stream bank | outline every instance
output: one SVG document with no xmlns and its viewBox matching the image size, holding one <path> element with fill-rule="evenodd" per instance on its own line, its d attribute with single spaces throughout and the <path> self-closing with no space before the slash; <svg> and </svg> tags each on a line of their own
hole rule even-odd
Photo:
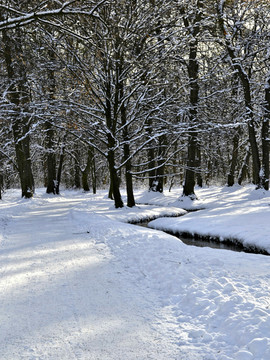
<svg viewBox="0 0 270 360">
<path fill-rule="evenodd" d="M 211 247 L 209 248 L 228 250 L 232 251 L 249 253 L 266 255 L 269 256 L 270 254 L 266 250 L 259 248 L 255 246 L 245 246 L 237 239 L 232 239 L 226 238 L 222 240 L 218 237 L 208 236 L 197 234 L 193 234 L 186 232 L 172 232 L 174 231 L 156 229 L 148 226 L 149 222 L 157 218 L 157 217 L 151 218 L 138 222 L 129 222 L 137 226 L 145 227 L 149 229 L 154 229 L 169 234 L 178 238 L 187 245 L 201 247 Z M 171 216 L 166 217 L 168 218 L 172 218 Z M 158 218 L 165 218 L 164 216 Z M 180 216 L 174 216 L 175 218 Z"/>
<path fill-rule="evenodd" d="M 146 203 L 156 206 L 165 206 L 169 209 L 172 207 L 185 209 L 188 211 L 183 218 L 159 218 L 150 222 L 149 227 L 164 231 L 182 237 L 195 237 L 195 240 L 211 241 L 220 243 L 239 244 L 239 251 L 245 251 L 254 253 L 270 255 L 270 229 L 269 225 L 270 209 L 270 191 L 258 190 L 254 185 L 238 186 L 231 187 L 213 186 L 200 188 L 196 188 L 197 200 L 191 201 L 187 198 L 179 197 L 182 189 L 177 189 L 171 192 L 165 191 L 164 195 L 144 193 L 137 199 L 140 203 Z M 163 216 L 169 216 L 165 212 Z M 195 212 L 190 210 L 199 210 Z"/>
</svg>

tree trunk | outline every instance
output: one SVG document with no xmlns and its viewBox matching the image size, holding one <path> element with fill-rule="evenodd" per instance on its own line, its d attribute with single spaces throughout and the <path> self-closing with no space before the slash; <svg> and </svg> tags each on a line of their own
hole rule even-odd
<svg viewBox="0 0 270 360">
<path fill-rule="evenodd" d="M 192 199 L 196 198 L 194 187 L 195 189 L 195 175 L 196 159 L 197 141 L 196 132 L 195 134 L 189 133 L 188 146 L 188 151 L 187 168 L 186 168 L 184 184 L 183 189 L 183 194 L 184 196 L 188 196 Z"/>
<path fill-rule="evenodd" d="M 108 153 L 107 157 L 109 169 L 110 177 L 110 183 L 112 194 L 115 204 L 115 208 L 120 208 L 124 206 L 121 196 L 120 191 L 120 182 L 117 173 L 115 161 L 115 140 L 112 134 L 108 133 L 107 137 L 108 141 Z M 114 130 L 114 126 L 112 125 L 111 112 L 109 104 L 107 104 L 107 120 L 108 128 L 112 128 L 112 130 Z M 111 132 L 114 133 L 114 131 Z"/>
<path fill-rule="evenodd" d="M 120 191 L 120 184 L 119 180 L 115 166 L 115 155 L 113 150 L 109 150 L 108 155 L 108 162 L 110 175 L 111 187 L 112 193 L 114 200 L 115 204 L 115 208 L 120 208 L 124 206 L 121 196 Z"/>
<path fill-rule="evenodd" d="M 88 177 L 91 170 L 92 156 L 92 150 L 89 146 L 87 157 L 87 162 L 85 167 L 83 171 L 82 172 L 82 184 L 83 190 L 87 192 L 91 190 L 90 189 L 88 182 Z"/>
<path fill-rule="evenodd" d="M 60 155 L 58 167 L 56 183 L 56 194 L 59 195 L 60 193 L 60 186 L 62 173 L 64 160 L 65 152 L 65 142 L 66 136 L 65 136 L 62 143 Z"/>
<path fill-rule="evenodd" d="M 250 146 L 249 148 L 248 146 L 245 157 L 243 161 L 243 164 L 240 171 L 238 179 L 238 184 L 241 185 L 242 183 L 248 175 L 249 160 L 251 156 Z"/>
<path fill-rule="evenodd" d="M 46 141 L 47 163 L 47 186 L 46 193 L 51 193 L 56 194 L 56 159 L 55 150 L 53 144 L 54 133 L 54 129 L 51 121 L 45 121 Z M 53 101 L 55 99 L 56 85 L 55 74 L 53 68 L 49 67 L 47 70 L 48 82 L 48 95 L 49 101 Z M 55 61 L 55 54 L 53 50 L 49 48 L 48 53 L 51 64 Z"/>
<path fill-rule="evenodd" d="M 92 147 L 90 145 L 88 149 L 87 161 L 86 165 L 83 171 L 82 172 L 82 184 L 83 190 L 87 192 L 91 190 L 90 189 L 88 181 L 90 172 L 91 172 L 91 176 L 92 184 L 93 194 L 96 194 L 96 181 L 95 166 L 94 151 Z"/>
<path fill-rule="evenodd" d="M 153 148 L 152 145 L 148 150 L 148 165 L 150 169 L 148 173 L 149 177 L 149 191 L 159 192 L 163 193 L 165 167 L 163 153 L 163 142 L 165 142 L 165 136 L 163 136 L 159 139 L 158 150 L 157 159 L 156 159 L 154 146 Z"/>
<path fill-rule="evenodd" d="M 239 140 L 239 136 L 240 136 L 239 132 L 239 128 L 237 128 L 235 133 L 233 137 L 233 148 L 231 161 L 230 166 L 230 168 L 227 179 L 227 184 L 229 187 L 233 186 L 235 182 L 234 177 L 235 171 L 237 164 L 238 158 Z"/>
<path fill-rule="evenodd" d="M 251 103 L 251 94 L 250 90 L 249 83 L 247 89 L 244 85 L 245 96 L 245 100 L 247 112 L 247 115 L 250 119 L 248 123 L 248 130 L 251 152 L 253 167 L 253 181 L 255 185 L 259 188 L 261 187 L 261 179 L 260 166 L 261 168 L 260 162 L 258 144 L 257 145 L 255 126 L 253 109 Z M 247 85 L 247 83 L 244 84 Z"/>
<path fill-rule="evenodd" d="M 93 194 L 96 194 L 97 188 L 96 170 L 95 159 L 94 155 L 93 153 L 92 162 L 91 171 L 92 187 Z"/>
<path fill-rule="evenodd" d="M 74 153 L 75 157 L 74 162 L 74 186 L 76 189 L 80 189 L 81 187 L 81 178 L 80 173 L 81 171 L 79 161 L 79 156 L 80 156 L 79 152 L 79 148 L 77 142 L 75 145 L 75 149 Z"/>
<path fill-rule="evenodd" d="M 28 106 L 30 102 L 30 89 L 29 91 L 22 45 L 22 38 L 20 30 L 17 28 L 12 39 L 8 36 L 6 31 L 2 31 L 3 47 L 4 56 L 9 82 L 10 80 L 9 92 L 8 96 L 12 105 L 13 120 L 12 121 L 12 129 L 14 140 L 17 165 L 20 179 L 22 193 L 22 197 L 31 198 L 34 193 L 34 181 L 32 171 L 30 152 L 30 116 L 24 114 L 29 114 Z M 11 59 L 16 55 L 16 60 Z"/>
<path fill-rule="evenodd" d="M 3 185 L 3 176 L 4 175 L 0 174 L 0 201 L 2 199 L 2 195 Z"/>
<path fill-rule="evenodd" d="M 269 132 L 270 110 L 270 75 L 269 75 L 266 82 L 265 89 L 265 98 L 264 115 L 262 127 L 262 175 L 262 186 L 265 190 L 269 190 Z"/>
<path fill-rule="evenodd" d="M 110 180 L 110 184 L 108 194 L 108 198 L 112 200 L 114 200 L 113 194 L 113 190 L 112 183 Z"/>
<path fill-rule="evenodd" d="M 54 130 L 53 130 L 51 122 L 47 122 L 45 123 L 46 135 L 46 141 L 47 161 L 47 186 L 46 193 L 51 194 L 49 193 L 56 194 L 56 164 L 55 153 L 53 147 L 53 140 Z"/>
<path fill-rule="evenodd" d="M 200 23 L 202 16 L 201 9 L 203 5 L 203 1 L 197 0 L 197 12 L 192 25 L 187 18 L 184 12 L 184 24 L 190 33 L 192 39 L 189 44 L 189 51 L 188 72 L 190 91 L 190 108 L 189 113 L 190 127 L 191 129 L 188 133 L 188 154 L 184 185 L 183 190 L 183 196 L 188 196 L 192 199 L 196 199 L 195 190 L 195 173 L 197 165 L 196 157 L 197 153 L 198 143 L 198 120 L 197 118 L 198 114 L 199 92 L 199 82 L 198 78 L 199 70 L 199 65 L 197 57 L 198 46 L 198 42 L 197 37 L 200 31 L 201 27 Z"/>
<path fill-rule="evenodd" d="M 130 149 L 128 140 L 129 140 L 127 128 L 126 127 L 123 129 L 124 135 L 124 161 L 126 161 L 125 168 L 126 191 L 127 193 L 127 207 L 131 207 L 135 206 L 135 202 L 133 190 L 133 181 L 131 171 L 131 161 L 129 157 L 130 157 Z"/>
<path fill-rule="evenodd" d="M 126 182 L 127 202 L 127 207 L 131 207 L 135 206 L 135 202 L 133 190 L 133 180 L 131 172 L 132 166 L 131 167 L 130 150 L 130 140 L 127 121 L 126 112 L 126 106 L 124 102 L 123 103 L 124 93 L 124 85 L 123 80 L 119 82 L 119 92 L 120 98 L 122 102 L 120 109 L 121 117 L 121 121 L 123 129 L 123 138 L 124 144 L 123 148 L 125 165 L 125 178 Z M 121 58 L 119 72 L 121 75 L 122 71 L 122 58 Z"/>
<path fill-rule="evenodd" d="M 131 165 L 130 161 L 131 160 L 127 161 L 125 168 L 126 187 L 127 195 L 127 205 L 128 207 L 132 207 L 135 206 L 135 200 L 133 190 L 133 183 L 131 171 Z"/>
<path fill-rule="evenodd" d="M 165 150 L 167 143 L 166 135 L 161 135 L 163 136 L 159 137 L 158 153 L 157 168 L 156 173 L 157 187 L 156 191 L 163 193 L 164 188 L 164 184 L 165 164 Z"/>
<path fill-rule="evenodd" d="M 155 161 L 155 151 L 151 144 L 148 145 L 150 146 L 147 151 L 148 159 L 148 165 L 150 169 L 149 169 L 148 173 L 149 191 L 156 191 L 155 180 L 156 180 L 155 171 L 156 162 Z"/>
<path fill-rule="evenodd" d="M 250 80 L 248 75 L 245 71 L 236 54 L 234 49 L 233 44 L 225 25 L 223 15 L 223 9 L 221 5 L 218 9 L 219 9 L 219 21 L 222 33 L 225 35 L 225 41 L 228 54 L 231 60 L 232 67 L 235 72 L 239 78 L 241 83 L 244 95 L 245 104 L 246 112 L 246 117 L 248 120 L 248 130 L 250 147 L 253 165 L 253 181 L 257 186 L 258 189 L 262 186 L 260 166 L 260 162 L 259 151 L 257 142 L 256 137 L 254 114 L 252 103 L 251 91 L 250 86 Z"/>
<path fill-rule="evenodd" d="M 117 173 L 115 161 L 115 148 L 116 142 L 114 136 L 115 136 L 117 121 L 117 112 L 118 108 L 117 106 L 118 102 L 119 90 L 119 85 L 117 81 L 116 82 L 117 85 L 115 90 L 114 105 L 113 110 L 112 107 L 111 83 L 110 68 L 108 71 L 108 81 L 106 85 L 106 107 L 105 105 L 106 124 L 109 131 L 107 135 L 107 139 L 108 153 L 107 157 L 109 169 L 110 177 L 110 183 L 113 199 L 114 197 L 115 208 L 120 208 L 124 206 L 121 196 L 120 191 L 120 182 Z"/>
<path fill-rule="evenodd" d="M 30 140 L 29 135 L 26 135 L 29 130 L 28 126 L 22 126 L 20 129 L 19 126 L 18 119 L 16 119 L 12 127 L 15 145 L 16 159 L 19 172 L 20 181 L 21 185 L 22 197 L 29 198 L 33 197 L 34 191 L 34 181 L 32 173 L 30 154 Z M 27 120 L 23 119 L 22 123 Z"/>
<path fill-rule="evenodd" d="M 196 178 L 197 176 L 197 185 L 200 187 L 204 186 L 203 185 L 203 181 L 201 167 L 201 149 L 198 143 L 197 144 L 197 156 L 196 154 L 197 160 L 197 166 L 196 164 L 197 169 L 197 173 Z"/>
<path fill-rule="evenodd" d="M 185 178 L 183 190 L 183 195 L 188 196 L 192 199 L 196 199 L 195 190 L 195 171 L 197 164 L 196 158 L 197 150 L 197 139 L 198 135 L 197 130 L 197 110 L 199 98 L 198 70 L 198 63 L 196 58 L 197 54 L 197 43 L 196 41 L 190 45 L 190 50 L 188 70 L 189 75 L 190 87 L 190 127 L 193 129 L 188 132 L 188 146 L 187 165 L 185 174 Z"/>
</svg>

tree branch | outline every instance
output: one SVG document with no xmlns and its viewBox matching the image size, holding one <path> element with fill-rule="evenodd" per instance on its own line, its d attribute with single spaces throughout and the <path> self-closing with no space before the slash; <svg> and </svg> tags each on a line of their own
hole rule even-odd
<svg viewBox="0 0 270 360">
<path fill-rule="evenodd" d="M 76 0 L 71 0 L 73 1 L 68 1 L 63 4 L 60 8 L 52 10 L 35 12 L 35 11 L 28 13 L 19 12 L 18 10 L 9 8 L 9 7 L 0 4 L 0 10 L 5 11 L 22 14 L 20 16 L 8 18 L 5 20 L 0 21 L 0 30 L 12 29 L 19 26 L 24 26 L 35 21 L 52 17 L 66 15 L 80 15 L 91 16 L 96 18 L 100 18 L 94 14 L 98 8 L 104 4 L 108 0 L 102 0 L 97 4 L 89 11 L 86 11 L 79 8 L 68 9 L 69 6 L 76 2 Z"/>
</svg>

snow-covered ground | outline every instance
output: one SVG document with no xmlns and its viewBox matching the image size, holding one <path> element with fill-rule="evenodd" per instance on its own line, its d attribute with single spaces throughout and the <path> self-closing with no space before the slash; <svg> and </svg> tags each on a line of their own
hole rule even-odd
<svg viewBox="0 0 270 360">
<path fill-rule="evenodd" d="M 190 201 L 189 198 L 181 198 L 169 201 L 167 196 L 166 204 L 173 206 L 183 207 L 189 210 L 204 209 L 197 212 L 192 212 L 185 216 L 177 219 L 159 219 L 152 222 L 148 225 L 152 228 L 169 231 L 173 233 L 188 233 L 208 237 L 218 238 L 222 241 L 227 240 L 236 241 L 241 243 L 246 247 L 256 247 L 270 253 L 270 192 L 262 190 L 255 190 L 253 186 L 239 187 L 241 186 L 235 186 L 231 188 L 227 187 L 213 187 L 201 189 L 197 189 L 198 200 Z M 154 199 L 156 204 L 162 204 L 164 196 L 161 195 L 159 201 L 157 194 Z"/>
<path fill-rule="evenodd" d="M 112 201 L 106 198 L 106 193 L 101 191 L 96 195 L 64 190 L 59 197 L 44 195 L 44 189 L 39 189 L 32 200 L 22 200 L 18 190 L 9 190 L 0 204 L 0 359 L 5 360 L 61 360 L 81 359 L 86 360 L 131 360 L 135 359 L 180 360 L 270 360 L 270 256 L 187 246 L 178 239 L 157 230 L 144 228 L 126 223 L 166 215 L 176 216 L 184 213 L 181 208 L 197 207 L 205 209 L 176 218 L 157 219 L 151 222 L 151 226 L 216 236 L 236 238 L 246 243 L 270 249 L 270 201 L 269 194 L 262 191 L 255 191 L 253 187 L 237 187 L 231 188 L 211 187 L 196 191 L 199 199 L 192 204 L 177 200 L 182 190 L 178 189 L 164 195 L 156 194 L 150 197 L 148 193 L 138 192 L 136 197 L 139 201 L 153 205 L 139 205 L 133 209 L 114 209 Z"/>
</svg>

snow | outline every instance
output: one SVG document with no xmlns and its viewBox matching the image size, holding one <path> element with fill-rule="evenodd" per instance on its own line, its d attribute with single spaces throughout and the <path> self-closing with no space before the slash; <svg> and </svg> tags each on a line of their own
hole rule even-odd
<svg viewBox="0 0 270 360">
<path fill-rule="evenodd" d="M 114 209 L 112 201 L 106 198 L 104 190 L 95 195 L 77 191 L 63 191 L 61 196 L 46 195 L 44 189 L 39 189 L 32 200 L 21 200 L 19 190 L 8 190 L 0 204 L 0 299 L 1 303 L 0 322 L 0 359 L 63 360 L 77 359 L 94 360 L 172 359 L 183 360 L 268 360 L 270 356 L 270 302 L 269 297 L 270 277 L 269 256 L 187 246 L 175 237 L 153 229 L 144 228 L 127 223 L 167 215 L 185 215 L 178 218 L 161 218 L 151 222 L 157 227 L 172 227 L 175 222 L 177 229 L 210 234 L 225 238 L 231 236 L 269 249 L 269 207 L 270 201 L 268 193 L 250 186 L 229 188 L 213 187 L 196 190 L 198 199 L 191 203 L 186 199 L 179 201 L 180 188 L 164 195 L 137 191 L 136 198 L 140 203 L 147 198 L 149 206 L 141 204 L 133 208 Z M 184 206 L 205 209 L 187 214 L 180 209 Z"/>
<path fill-rule="evenodd" d="M 197 212 L 192 212 L 185 216 L 177 219 L 157 219 L 150 223 L 149 226 L 156 229 L 165 230 L 175 233 L 187 233 L 213 238 L 218 238 L 222 241 L 229 240 L 242 243 L 246 247 L 256 247 L 270 253 L 269 219 L 270 215 L 270 193 L 263 190 L 255 190 L 254 186 L 240 187 L 242 186 L 235 186 L 231 188 L 227 187 L 214 187 L 196 190 L 199 200 L 194 200 L 191 207 L 189 199 L 179 199 L 171 203 L 175 206 L 181 206 L 190 210 L 205 209 Z"/>
</svg>

